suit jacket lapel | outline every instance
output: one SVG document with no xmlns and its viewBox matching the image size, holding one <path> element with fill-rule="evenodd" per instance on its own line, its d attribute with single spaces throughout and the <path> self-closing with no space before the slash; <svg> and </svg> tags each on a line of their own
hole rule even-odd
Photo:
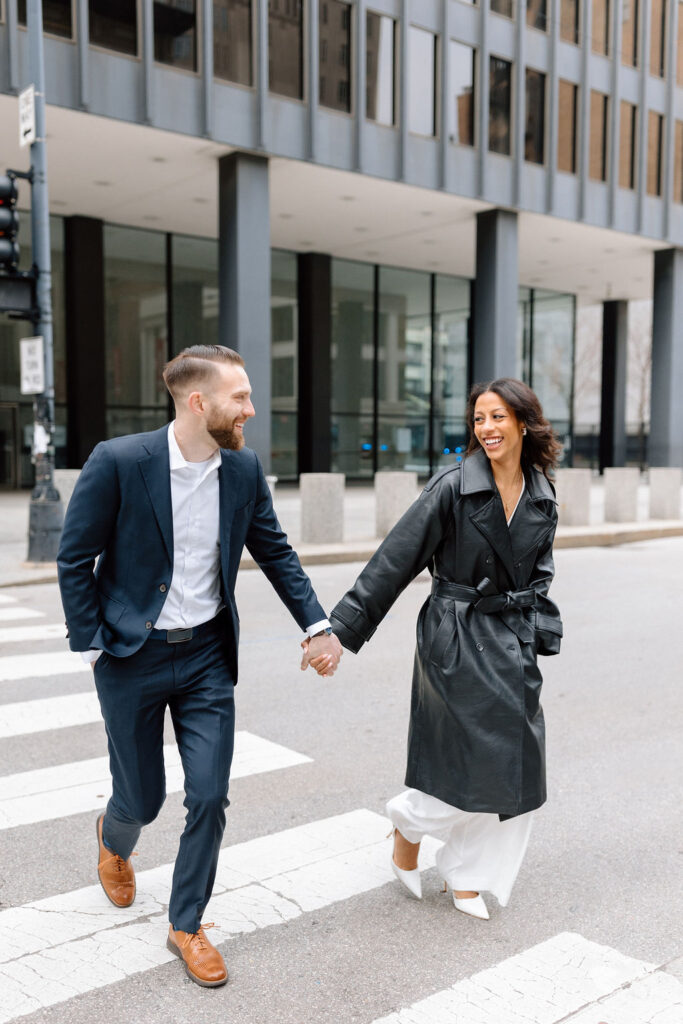
<svg viewBox="0 0 683 1024">
<path fill-rule="evenodd" d="M 219 488 L 219 531 L 221 550 L 221 559 L 224 581 L 229 579 L 229 550 L 231 529 L 236 499 L 239 490 L 238 485 L 237 460 L 232 457 L 230 451 L 221 451 L 221 463 L 218 470 Z"/>
<path fill-rule="evenodd" d="M 149 436 L 143 444 L 146 454 L 137 461 L 170 563 L 173 564 L 173 523 L 168 444 L 168 427 L 165 426 Z"/>
</svg>

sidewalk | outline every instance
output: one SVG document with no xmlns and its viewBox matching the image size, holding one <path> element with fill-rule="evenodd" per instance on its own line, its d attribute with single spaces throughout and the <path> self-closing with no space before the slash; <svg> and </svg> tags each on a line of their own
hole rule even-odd
<svg viewBox="0 0 683 1024">
<path fill-rule="evenodd" d="M 374 492 L 371 486 L 348 486 L 345 497 L 344 542 L 336 544 L 300 544 L 300 501 L 298 487 L 285 485 L 276 489 L 275 506 L 280 522 L 304 565 L 359 561 L 367 561 L 377 548 L 379 541 L 374 535 Z M 604 523 L 604 491 L 601 482 L 596 480 L 591 489 L 591 525 L 579 527 L 558 527 L 555 543 L 556 548 L 612 545 L 650 539 L 683 535 L 683 520 L 647 520 L 648 487 L 639 487 L 638 520 L 632 523 Z M 25 562 L 28 548 L 28 523 L 30 492 L 25 491 L 0 492 L 0 587 L 56 581 L 56 566 L 49 564 L 28 567 Z M 256 568 L 253 561 L 246 552 L 241 564 L 242 569 Z"/>
</svg>

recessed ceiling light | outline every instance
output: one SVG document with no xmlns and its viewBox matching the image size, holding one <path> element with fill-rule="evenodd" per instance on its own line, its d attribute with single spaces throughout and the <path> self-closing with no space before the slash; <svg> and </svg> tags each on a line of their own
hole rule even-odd
<svg viewBox="0 0 683 1024">
<path fill-rule="evenodd" d="M 352 195 L 341 195 L 341 200 L 346 202 L 355 201 L 356 197 Z"/>
<path fill-rule="evenodd" d="M 604 253 L 607 254 L 611 254 L 616 252 L 616 249 L 613 247 L 608 247 L 604 249 Z"/>
<path fill-rule="evenodd" d="M 293 215 L 289 213 L 281 213 L 278 215 L 280 219 L 288 220 L 292 219 Z"/>
<path fill-rule="evenodd" d="M 314 244 L 312 240 L 303 240 L 299 242 L 299 245 L 306 247 L 310 247 Z"/>
<path fill-rule="evenodd" d="M 432 245 L 436 244 L 434 239 L 423 239 L 423 244 L 426 245 Z"/>
<path fill-rule="evenodd" d="M 100 187 L 110 187 L 112 183 L 111 181 L 105 180 L 94 180 L 93 184 Z"/>
<path fill-rule="evenodd" d="M 435 268 L 439 267 L 440 264 L 438 262 L 434 261 L 433 261 L 426 264 L 430 267 Z"/>
<path fill-rule="evenodd" d="M 151 158 L 152 162 L 153 162 L 161 164 L 167 162 L 167 158 L 166 158 L 162 156 L 154 156 Z"/>
<path fill-rule="evenodd" d="M 420 211 L 421 215 L 421 216 L 426 217 L 432 216 L 433 215 L 433 211 L 429 210 L 422 210 L 424 211 Z"/>
<path fill-rule="evenodd" d="M 354 228 L 354 231 L 358 233 L 367 233 L 369 229 L 367 227 L 359 226 Z"/>
<path fill-rule="evenodd" d="M 550 260 L 546 259 L 541 259 L 537 261 L 538 266 L 539 265 L 549 265 Z"/>
<path fill-rule="evenodd" d="M 68 205 L 66 201 L 55 199 L 51 199 L 50 202 L 50 206 L 64 207 Z"/>
<path fill-rule="evenodd" d="M 198 204 L 204 204 L 208 203 L 208 199 L 204 197 L 200 196 L 198 197 L 193 197 L 193 202 L 197 203 Z"/>
<path fill-rule="evenodd" d="M 155 222 L 159 221 L 159 217 L 155 215 L 144 215 L 142 219 L 147 222 Z"/>
<path fill-rule="evenodd" d="M 366 256 L 373 258 L 379 257 L 379 252 L 375 251 L 366 251 Z"/>
<path fill-rule="evenodd" d="M 555 243 L 559 243 L 562 239 L 558 236 L 551 236 L 549 239 L 550 242 Z"/>
</svg>

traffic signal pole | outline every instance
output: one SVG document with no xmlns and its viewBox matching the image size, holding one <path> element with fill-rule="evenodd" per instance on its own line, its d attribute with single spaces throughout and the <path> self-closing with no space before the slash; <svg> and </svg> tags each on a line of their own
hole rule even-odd
<svg viewBox="0 0 683 1024">
<path fill-rule="evenodd" d="M 35 467 L 35 484 L 30 500 L 28 562 L 55 562 L 63 521 L 63 510 L 59 494 L 54 485 L 54 373 L 51 280 L 51 260 L 47 171 L 42 0 L 27 0 L 27 21 L 31 77 L 35 87 L 35 140 L 31 145 L 32 185 L 32 207 L 31 216 L 33 256 L 36 273 L 36 311 L 34 319 L 35 334 L 43 337 L 45 376 L 44 392 L 34 398 L 33 460 Z"/>
</svg>

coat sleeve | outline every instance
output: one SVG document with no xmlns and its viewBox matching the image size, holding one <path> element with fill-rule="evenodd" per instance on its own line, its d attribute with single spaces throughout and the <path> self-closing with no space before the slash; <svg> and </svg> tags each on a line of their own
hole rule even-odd
<svg viewBox="0 0 683 1024">
<path fill-rule="evenodd" d="M 529 586 L 536 591 L 536 602 L 533 612 L 536 637 L 537 654 L 552 655 L 559 653 L 563 631 L 563 626 L 558 607 L 547 595 L 554 576 L 554 564 L 552 550 L 555 533 L 554 527 L 539 550 L 531 576 Z M 557 518 L 557 510 L 553 503 L 553 516 L 556 528 Z"/>
<path fill-rule="evenodd" d="M 59 584 L 71 649 L 77 651 L 87 651 L 102 620 L 94 573 L 95 560 L 107 546 L 115 525 L 120 502 L 120 493 L 115 461 L 105 442 L 96 446 L 82 470 L 67 509 L 57 560 Z"/>
<path fill-rule="evenodd" d="M 345 647 L 355 653 L 368 641 L 397 598 L 405 588 L 430 562 L 436 550 L 453 522 L 453 491 L 450 484 L 437 477 L 435 481 L 428 484 L 420 496 L 392 529 L 356 581 L 354 585 L 333 609 L 330 618 L 333 630 Z"/>
<path fill-rule="evenodd" d="M 261 466 L 257 460 L 257 471 L 258 475 L 254 509 L 246 536 L 246 546 L 252 556 L 267 577 L 280 598 L 302 630 L 327 617 L 315 594 L 310 580 L 302 568 L 298 556 L 289 543 L 286 534 L 282 531 L 274 510 L 270 491 Z"/>
</svg>

